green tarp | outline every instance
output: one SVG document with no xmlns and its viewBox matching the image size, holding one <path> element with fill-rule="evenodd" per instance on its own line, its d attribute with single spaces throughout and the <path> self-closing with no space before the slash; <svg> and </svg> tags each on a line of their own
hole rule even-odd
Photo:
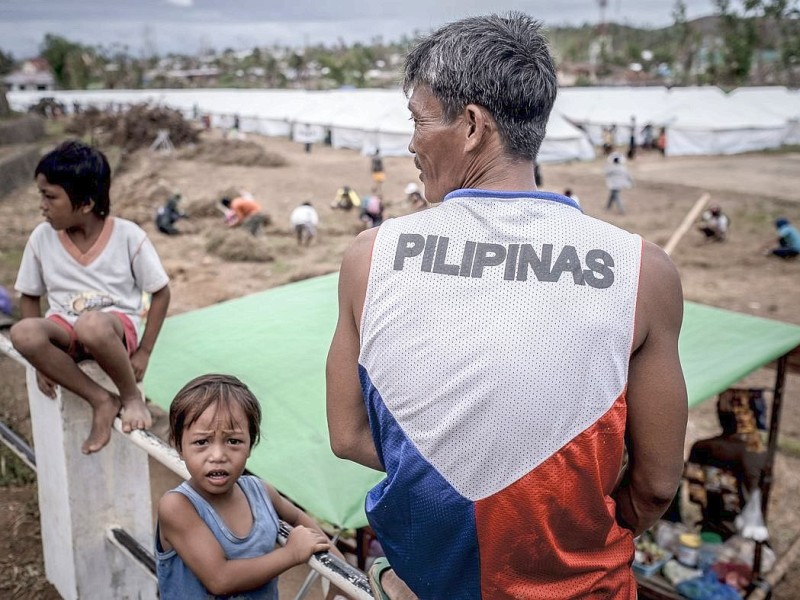
<svg viewBox="0 0 800 600">
<path fill-rule="evenodd" d="M 212 372 L 234 374 L 250 387 L 262 404 L 262 442 L 253 450 L 247 468 L 264 479 L 316 517 L 338 526 L 352 528 L 366 525 L 363 504 L 365 492 L 383 477 L 380 473 L 335 457 L 330 450 L 325 410 L 325 360 L 337 319 L 337 275 L 333 274 L 280 287 L 168 318 L 159 337 L 144 383 L 147 397 L 166 410 L 177 391 L 193 377 Z"/>
<path fill-rule="evenodd" d="M 146 396 L 166 410 L 177 391 L 192 377 L 211 372 L 232 373 L 249 385 L 263 405 L 262 442 L 254 450 L 247 467 L 317 517 L 340 527 L 359 527 L 367 524 L 362 505 L 366 491 L 382 478 L 382 474 L 335 457 L 330 451 L 325 414 L 325 360 L 337 317 L 337 274 L 294 283 L 166 319 L 145 379 Z M 800 345 L 800 327 L 687 302 L 679 346 L 691 407 L 729 387 L 744 376 Z"/>
<path fill-rule="evenodd" d="M 694 303 L 686 302 L 679 348 L 689 399 L 689 406 L 694 406 L 728 388 L 750 373 L 782 356 L 800 345 L 800 326 L 752 316 Z"/>
</svg>

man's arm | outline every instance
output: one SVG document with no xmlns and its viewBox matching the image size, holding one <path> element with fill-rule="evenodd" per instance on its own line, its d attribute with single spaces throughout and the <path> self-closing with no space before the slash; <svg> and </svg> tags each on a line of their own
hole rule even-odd
<svg viewBox="0 0 800 600">
<path fill-rule="evenodd" d="M 149 360 L 167 313 L 170 300 L 170 286 L 166 285 L 152 294 L 151 303 L 142 337 L 137 350 L 131 357 L 131 362 L 137 382 L 141 381 L 146 370 Z"/>
<path fill-rule="evenodd" d="M 379 228 L 374 228 L 361 233 L 347 251 L 343 259 L 339 277 L 339 318 L 329 352 L 326 367 L 327 391 L 327 418 L 332 451 L 339 457 L 347 459 L 377 470 L 384 470 L 374 445 L 358 374 L 358 358 L 360 350 L 359 325 L 363 308 L 369 272 L 372 247 Z"/>
<path fill-rule="evenodd" d="M 654 244 L 644 242 L 634 338 L 633 352 L 630 361 L 627 394 L 628 413 L 626 428 L 626 441 L 629 457 L 628 469 L 614 495 L 617 505 L 617 521 L 638 535 L 657 521 L 673 499 L 682 475 L 684 443 L 688 411 L 686 388 L 678 354 L 678 340 L 683 314 L 683 300 L 680 280 L 676 269 L 666 254 Z"/>
</svg>

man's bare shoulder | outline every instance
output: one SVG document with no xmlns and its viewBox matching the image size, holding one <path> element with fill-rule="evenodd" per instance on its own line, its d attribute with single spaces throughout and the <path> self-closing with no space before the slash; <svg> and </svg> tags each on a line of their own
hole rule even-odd
<svg viewBox="0 0 800 600">
<path fill-rule="evenodd" d="M 342 273 L 343 275 L 350 271 L 358 272 L 366 268 L 368 271 L 371 260 L 372 250 L 379 231 L 379 227 L 374 227 L 361 232 L 350 245 L 345 252 L 342 263 Z"/>
<path fill-rule="evenodd" d="M 648 330 L 654 323 L 660 323 L 669 328 L 680 328 L 683 312 L 683 292 L 679 272 L 669 256 L 657 245 L 647 241 L 643 241 L 641 270 L 637 308 L 637 322 L 643 317 L 648 323 Z"/>
<path fill-rule="evenodd" d="M 667 253 L 659 246 L 643 239 L 640 292 L 643 285 L 648 287 L 653 287 L 664 291 L 673 289 L 677 286 L 679 291 L 681 288 L 680 277 L 677 268 Z"/>
</svg>

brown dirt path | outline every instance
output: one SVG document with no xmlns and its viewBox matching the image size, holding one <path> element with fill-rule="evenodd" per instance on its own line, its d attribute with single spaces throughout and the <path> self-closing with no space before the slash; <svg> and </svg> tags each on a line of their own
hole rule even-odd
<svg viewBox="0 0 800 600">
<path fill-rule="evenodd" d="M 286 158 L 289 165 L 280 168 L 244 167 L 157 156 L 142 152 L 126 161 L 112 188 L 112 212 L 140 222 L 151 236 L 172 279 L 172 315 L 314 275 L 336 271 L 344 250 L 360 228 L 356 213 L 335 212 L 328 208 L 337 188 L 348 183 L 365 197 L 370 185 L 369 160 L 358 153 L 315 146 L 310 154 L 288 140 L 248 137 Z M 761 251 L 774 242 L 773 218 L 784 215 L 800 225 L 800 154 L 764 154 L 729 157 L 669 158 L 643 154 L 630 167 L 637 186 L 623 193 L 626 215 L 607 214 L 603 209 L 606 197 L 601 162 L 543 166 L 544 189 L 559 192 L 570 186 L 579 197 L 586 213 L 612 222 L 663 245 L 704 190 L 733 218 L 729 242 L 706 245 L 695 231 L 688 232 L 674 253 L 686 299 L 800 325 L 800 261 L 781 261 L 763 256 Z M 207 240 L 225 228 L 219 216 L 197 216 L 178 224 L 186 234 L 171 238 L 157 234 L 150 219 L 164 198 L 163 189 L 181 189 L 187 206 L 210 205 L 231 188 L 246 188 L 261 201 L 273 220 L 262 242 L 275 260 L 261 263 L 229 263 L 207 253 Z M 10 533 L 0 537 L 0 597 L 49 600 L 57 597 L 43 579 L 34 483 L 0 488 L 0 531 Z M 31 185 L 0 199 L 0 285 L 12 288 L 24 241 L 39 219 L 36 192 Z M 773 543 L 779 554 L 800 531 L 796 500 L 800 492 L 800 453 L 780 453 L 776 467 L 776 481 L 769 513 Z M 24 436 L 30 436 L 21 370 L 8 359 L 0 356 L 0 418 Z M 408 213 L 402 189 L 417 178 L 411 158 L 385 158 L 387 215 Z M 294 205 L 311 200 L 322 217 L 317 241 L 308 249 L 297 248 L 287 219 Z M 800 441 L 800 378 L 793 376 L 787 382 L 783 426 L 784 436 Z M 692 410 L 687 444 L 717 432 L 713 401 Z M 800 596 L 800 576 L 794 568 L 772 597 L 783 600 Z M 761 370 L 747 379 L 745 384 L 772 387 L 772 372 Z M 303 568 L 282 583 L 285 598 L 302 583 Z M 155 475 L 154 497 L 170 483 L 168 476 Z"/>
</svg>

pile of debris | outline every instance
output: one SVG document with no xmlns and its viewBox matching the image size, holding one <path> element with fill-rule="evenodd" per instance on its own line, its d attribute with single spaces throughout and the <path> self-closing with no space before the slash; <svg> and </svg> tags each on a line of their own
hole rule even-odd
<svg viewBox="0 0 800 600">
<path fill-rule="evenodd" d="M 207 252 L 215 255 L 227 261 L 236 262 L 270 262 L 275 260 L 263 238 L 257 238 L 246 232 L 239 229 L 234 230 L 218 231 L 213 232 L 207 239 L 205 246 Z"/>
<path fill-rule="evenodd" d="M 66 128 L 66 132 L 81 136 L 90 135 L 94 143 L 101 146 L 114 145 L 119 146 L 130 152 L 146 147 L 150 147 L 164 131 L 174 148 L 197 143 L 200 133 L 193 124 L 183 118 L 181 112 L 165 107 L 139 104 L 122 111 L 105 111 L 91 107 L 77 114 Z"/>
<path fill-rule="evenodd" d="M 47 118 L 52 118 L 66 114 L 65 113 L 65 105 L 52 97 L 44 97 L 39 99 L 37 103 L 28 107 L 28 112 Z"/>
<path fill-rule="evenodd" d="M 286 158 L 281 154 L 269 151 L 257 143 L 245 140 L 221 139 L 223 140 L 204 140 L 202 144 L 188 147 L 180 151 L 177 155 L 179 159 L 203 161 L 221 165 L 230 165 L 268 167 L 281 167 L 287 164 Z"/>
</svg>

